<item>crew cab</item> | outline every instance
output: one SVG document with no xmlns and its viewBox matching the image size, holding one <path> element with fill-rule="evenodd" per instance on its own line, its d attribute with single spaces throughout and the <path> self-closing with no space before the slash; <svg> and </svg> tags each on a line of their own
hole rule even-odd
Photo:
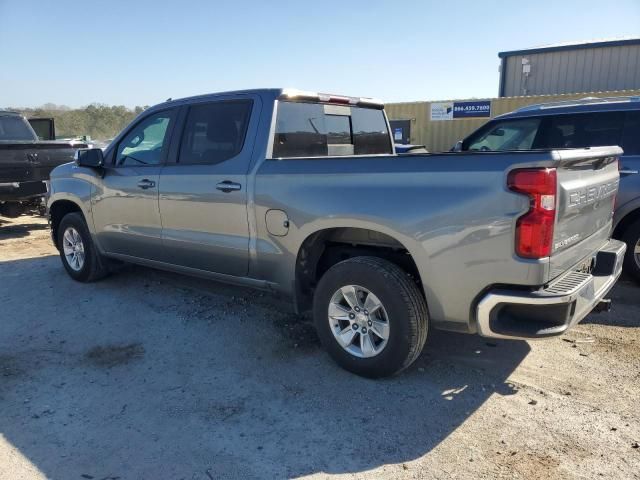
<svg viewBox="0 0 640 480">
<path fill-rule="evenodd" d="M 73 279 L 86 283 L 106 276 L 118 262 L 129 262 L 278 292 L 290 298 L 296 312 L 312 311 L 317 332 L 326 350 L 341 366 L 362 376 L 377 377 L 400 373 L 420 355 L 430 327 L 483 335 L 490 338 L 542 338 L 561 334 L 600 305 L 620 274 L 625 244 L 610 238 L 613 208 L 617 189 L 619 147 L 518 152 L 479 152 L 396 155 L 383 105 L 376 100 L 279 89 L 262 89 L 206 95 L 166 102 L 146 110 L 104 149 L 81 150 L 76 161 L 54 169 L 48 202 L 52 236 L 66 270 Z"/>
<path fill-rule="evenodd" d="M 44 206 L 42 202 L 47 190 L 46 182 L 48 181 L 50 171 L 57 166 L 73 160 L 77 148 L 86 148 L 88 144 L 78 143 L 47 141 L 41 141 L 28 121 L 22 116 L 16 112 L 0 111 L 0 215 L 11 217 L 16 217 L 28 210 L 41 207 L 44 212 Z M 40 125 L 53 127 L 52 119 L 38 119 Z M 50 131 L 51 136 L 56 135 Z"/>
<path fill-rule="evenodd" d="M 620 145 L 624 152 L 619 163 L 621 177 L 613 223 L 613 237 L 625 241 L 627 249 L 623 270 L 640 283 L 640 97 L 623 96 L 606 98 L 589 97 L 583 99 L 533 105 L 496 117 L 461 142 L 459 149 L 463 151 L 490 151 L 565 148 L 579 148 L 608 145 Z"/>
</svg>

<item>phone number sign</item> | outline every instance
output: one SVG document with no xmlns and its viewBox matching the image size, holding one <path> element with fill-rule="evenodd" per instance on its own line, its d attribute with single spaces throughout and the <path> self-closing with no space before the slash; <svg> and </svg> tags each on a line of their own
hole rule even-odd
<svg viewBox="0 0 640 480">
<path fill-rule="evenodd" d="M 491 101 L 487 100 L 481 101 L 474 101 L 454 102 L 453 105 L 452 117 L 455 119 L 468 118 L 474 118 L 491 117 Z"/>
</svg>

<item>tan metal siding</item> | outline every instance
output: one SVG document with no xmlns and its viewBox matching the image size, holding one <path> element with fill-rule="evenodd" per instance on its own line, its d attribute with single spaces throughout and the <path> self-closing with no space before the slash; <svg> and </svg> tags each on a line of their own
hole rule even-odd
<svg viewBox="0 0 640 480">
<path fill-rule="evenodd" d="M 612 91 L 636 88 L 640 88 L 640 45 L 620 45 L 615 46 L 512 55 L 505 58 L 506 72 L 504 76 L 504 96 L 537 95 L 547 95 L 596 91 Z M 528 59 L 532 70 L 528 76 L 522 73 L 522 58 Z"/>
<path fill-rule="evenodd" d="M 393 103 L 385 105 L 385 109 L 390 120 L 411 120 L 410 143 L 425 145 L 430 152 L 446 151 L 453 147 L 457 141 L 462 139 L 488 121 L 486 118 L 470 119 L 459 119 L 439 121 L 431 121 L 431 104 L 436 102 L 413 102 L 409 103 Z M 491 99 L 491 118 L 528 105 L 558 101 L 578 99 L 590 96 L 604 97 L 623 96 L 640 96 L 640 89 L 610 92 L 597 92 L 557 95 L 544 95 L 521 97 L 507 97 Z M 448 101 L 466 101 L 464 100 L 444 100 Z M 470 100 L 484 100 L 482 99 L 465 99 Z"/>
</svg>

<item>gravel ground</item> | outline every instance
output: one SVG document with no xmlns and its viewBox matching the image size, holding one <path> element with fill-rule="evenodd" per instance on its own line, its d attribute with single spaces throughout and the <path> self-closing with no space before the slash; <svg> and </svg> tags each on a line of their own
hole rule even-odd
<svg viewBox="0 0 640 480">
<path fill-rule="evenodd" d="M 185 479 L 317 477 L 388 478 L 640 479 L 640 316 L 639 287 L 624 279 L 614 288 L 612 313 L 591 316 L 564 337 L 535 342 L 488 341 L 475 336 L 432 332 L 422 357 L 402 376 L 382 381 L 363 380 L 337 368 L 321 349 L 309 320 L 287 313 L 285 302 L 266 294 L 134 266 L 93 285 L 74 283 L 62 269 L 42 218 L 22 217 L 15 220 L 0 220 L 0 479 Z"/>
</svg>

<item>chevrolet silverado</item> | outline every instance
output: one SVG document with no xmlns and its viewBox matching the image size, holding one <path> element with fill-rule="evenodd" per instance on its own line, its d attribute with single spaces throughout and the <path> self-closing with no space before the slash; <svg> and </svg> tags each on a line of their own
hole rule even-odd
<svg viewBox="0 0 640 480">
<path fill-rule="evenodd" d="M 362 376 L 379 377 L 401 372 L 419 356 L 431 327 L 497 338 L 531 339 L 560 335 L 594 309 L 606 307 L 605 296 L 619 276 L 626 245 L 610 238 L 614 204 L 619 178 L 617 160 L 622 151 L 619 147 L 527 151 L 396 154 L 383 105 L 376 100 L 279 89 L 262 89 L 208 95 L 168 101 L 145 111 L 105 149 L 80 150 L 75 161 L 53 170 L 48 204 L 53 239 L 67 273 L 74 279 L 86 283 L 107 275 L 117 263 L 127 262 L 280 292 L 290 298 L 296 312 L 312 311 L 317 332 L 327 352 L 343 367 Z"/>
</svg>

